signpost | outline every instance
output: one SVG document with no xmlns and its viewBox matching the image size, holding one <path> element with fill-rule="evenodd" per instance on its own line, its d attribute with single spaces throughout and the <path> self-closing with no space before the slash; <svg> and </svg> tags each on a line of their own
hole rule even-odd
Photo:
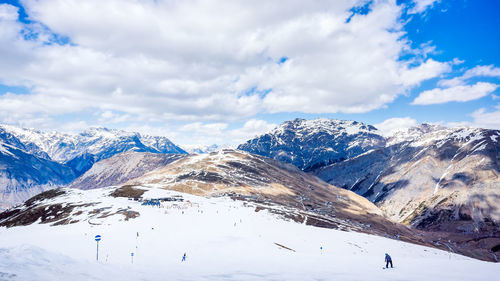
<svg viewBox="0 0 500 281">
<path fill-rule="evenodd" d="M 133 265 L 133 260 L 134 254 L 132 251 L 131 256 L 131 262 Z"/>
<path fill-rule="evenodd" d="M 99 241 L 101 240 L 101 236 L 100 235 L 96 235 L 95 238 L 96 243 L 97 241 L 97 250 L 96 259 L 98 262 L 98 257 Z"/>
</svg>

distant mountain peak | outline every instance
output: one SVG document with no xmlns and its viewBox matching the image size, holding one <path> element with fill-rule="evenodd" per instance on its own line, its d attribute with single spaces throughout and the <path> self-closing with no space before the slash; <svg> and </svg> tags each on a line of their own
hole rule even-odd
<svg viewBox="0 0 500 281">
<path fill-rule="evenodd" d="M 306 171 L 314 169 L 347 159 L 363 153 L 369 150 L 385 146 L 386 140 L 378 130 L 374 127 L 360 122 L 349 120 L 342 120 L 322 118 L 310 120 L 300 119 L 298 118 L 293 120 L 284 122 L 276 128 L 245 143 L 238 146 L 238 149 L 248 151 L 252 153 L 277 159 L 278 160 L 293 164 L 301 169 Z"/>
</svg>

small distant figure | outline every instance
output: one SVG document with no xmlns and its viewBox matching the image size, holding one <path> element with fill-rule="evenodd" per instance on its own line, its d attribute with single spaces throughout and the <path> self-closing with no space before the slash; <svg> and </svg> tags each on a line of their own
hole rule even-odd
<svg viewBox="0 0 500 281">
<path fill-rule="evenodd" d="M 392 269 L 393 267 L 393 265 L 391 257 L 388 253 L 385 253 L 386 268 L 388 268 L 389 263 L 390 264 Z"/>
<path fill-rule="evenodd" d="M 182 257 L 182 262 L 186 261 L 186 257 L 187 257 L 185 252 Z"/>
<path fill-rule="evenodd" d="M 137 239 L 139 236 L 139 232 L 137 232 Z"/>
</svg>

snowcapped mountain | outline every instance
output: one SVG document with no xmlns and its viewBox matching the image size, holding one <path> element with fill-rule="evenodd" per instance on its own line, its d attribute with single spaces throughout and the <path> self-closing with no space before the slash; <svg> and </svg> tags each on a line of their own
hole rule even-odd
<svg viewBox="0 0 500 281">
<path fill-rule="evenodd" d="M 211 145 L 183 145 L 182 148 L 184 150 L 190 154 L 203 154 L 208 153 L 215 152 L 222 149 L 230 149 L 233 147 L 230 145 L 221 145 L 213 144 Z"/>
<path fill-rule="evenodd" d="M 500 210 L 495 206 L 500 206 L 500 131 L 470 128 L 435 128 L 431 130 L 421 130 L 421 134 L 393 144 L 383 149 L 374 150 L 342 162 L 318 169 L 313 173 L 328 182 L 355 192 L 369 199 L 382 209 L 387 216 L 393 220 L 409 225 L 415 228 L 440 233 L 450 233 L 455 243 L 470 247 L 492 251 L 500 242 Z M 413 128 L 412 132 L 417 132 L 420 128 Z"/>
<path fill-rule="evenodd" d="M 25 145 L 30 148 L 25 152 L 35 154 L 39 151 L 45 152 L 52 160 L 63 163 L 85 154 L 94 155 L 97 161 L 101 159 L 109 158 L 115 154 L 126 151 L 135 151 L 159 153 L 174 153 L 185 154 L 186 152 L 174 144 L 165 137 L 142 135 L 137 133 L 99 127 L 90 128 L 79 134 L 74 135 L 55 132 L 45 132 L 33 129 L 18 128 L 13 126 L 4 125 L 0 125 L 0 129 L 10 133 L 16 137 Z"/>
<path fill-rule="evenodd" d="M 354 121 L 334 120 L 326 119 L 325 118 L 312 120 L 297 119 L 285 122 L 276 128 L 267 133 L 250 140 L 245 143 L 238 146 L 238 149 L 250 152 L 256 154 L 273 158 L 285 162 L 290 163 L 305 171 L 309 171 L 356 156 L 370 150 L 385 147 L 386 141 L 384 137 L 378 131 L 375 127 Z"/>
<path fill-rule="evenodd" d="M 33 154 L 43 158 L 53 160 L 67 165 L 74 169 L 76 174 L 80 175 L 90 168 L 97 161 L 108 158 L 118 153 L 129 151 L 133 151 L 159 153 L 172 153 L 185 154 L 186 152 L 165 137 L 143 135 L 136 133 L 98 127 L 89 129 L 79 134 L 74 135 L 55 132 L 45 132 L 33 129 L 27 129 L 6 125 L 0 125 L 0 136 L 5 135 L 13 136 L 18 140 L 18 144 L 13 144 L 18 148 L 23 150 L 27 153 Z"/>
<path fill-rule="evenodd" d="M 494 221 L 500 221 L 500 213 L 487 206 L 484 210 L 480 205 L 468 201 L 474 196 L 485 195 L 498 192 L 499 185 L 500 157 L 499 151 L 500 147 L 500 131 L 470 128 L 443 128 L 430 131 L 412 139 L 399 142 L 385 148 L 368 152 L 342 162 L 318 169 L 314 173 L 326 181 L 356 192 L 360 194 L 383 207 L 392 219 L 418 225 L 421 221 L 415 218 L 425 211 L 424 207 L 435 209 L 439 206 L 443 207 L 454 203 L 458 206 L 469 206 L 461 210 L 476 218 L 487 218 L 493 214 Z M 489 205 L 487 200 L 495 200 L 495 197 L 486 196 L 483 203 Z M 432 198 L 433 204 L 421 204 Z M 483 213 L 474 215 L 475 211 Z M 492 201 L 492 205 L 500 201 Z M 420 208 L 419 212 L 414 212 Z"/>
<path fill-rule="evenodd" d="M 4 207 L 20 202 L 48 188 L 67 184 L 89 169 L 97 162 L 122 152 L 135 151 L 168 154 L 185 154 L 186 152 L 172 143 L 165 137 L 148 136 L 141 134 L 103 128 L 91 128 L 79 134 L 73 135 L 55 132 L 46 132 L 33 129 L 27 129 L 6 125 L 0 125 L 0 142 L 3 148 L 4 156 L 0 158 L 1 176 L 5 184 L 0 187 L 0 191 L 3 195 L 0 199 L 0 204 Z"/>
<path fill-rule="evenodd" d="M 0 138 L 0 211 L 10 206 L 21 202 L 39 193 L 56 186 L 66 184 L 76 176 L 72 169 L 61 164 L 47 159 L 30 154 L 10 144 L 6 143 Z M 9 143 L 18 143 L 14 138 L 10 138 Z"/>
</svg>

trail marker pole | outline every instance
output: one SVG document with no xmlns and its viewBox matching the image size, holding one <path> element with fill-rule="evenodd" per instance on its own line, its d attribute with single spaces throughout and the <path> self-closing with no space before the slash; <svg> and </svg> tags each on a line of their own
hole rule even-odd
<svg viewBox="0 0 500 281">
<path fill-rule="evenodd" d="M 133 265 L 133 260 L 134 254 L 132 251 L 131 256 L 131 262 Z"/>
<path fill-rule="evenodd" d="M 99 244 L 100 239 L 101 241 L 101 237 L 100 235 L 96 235 L 95 238 L 96 243 L 97 241 L 97 250 L 96 259 L 98 262 L 98 252 L 99 246 L 98 248 Z"/>
</svg>

